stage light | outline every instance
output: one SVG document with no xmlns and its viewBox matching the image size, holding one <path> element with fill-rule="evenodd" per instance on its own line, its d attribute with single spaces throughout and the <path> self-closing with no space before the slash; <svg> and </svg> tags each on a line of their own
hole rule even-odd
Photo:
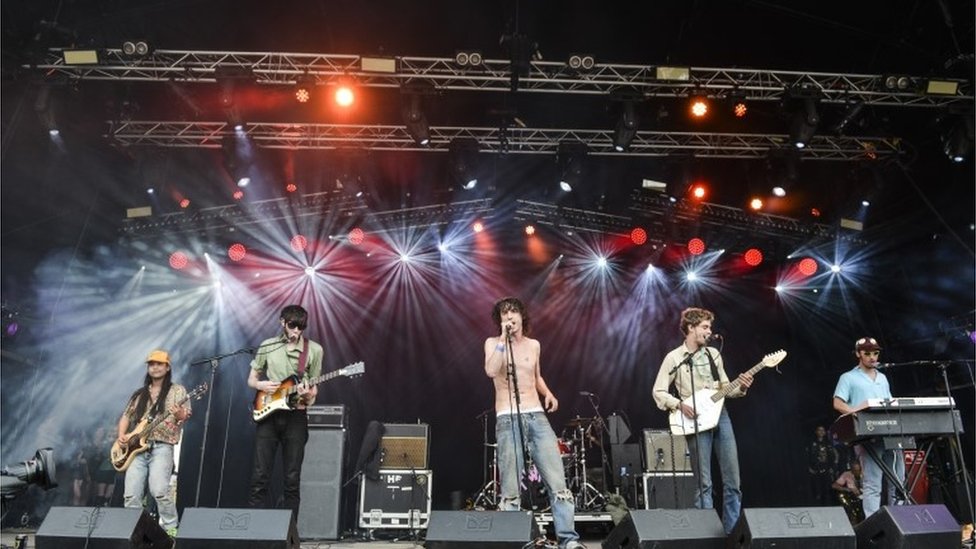
<svg viewBox="0 0 976 549">
<path fill-rule="evenodd" d="M 241 201 L 239 200 L 243 199 L 244 195 L 243 191 L 239 190 L 236 190 L 232 195 L 233 199 L 236 200 Z"/>
<path fill-rule="evenodd" d="M 704 252 L 706 247 L 704 241 L 699 238 L 693 238 L 687 242 L 687 247 L 688 251 L 693 255 L 700 255 Z"/>
<path fill-rule="evenodd" d="M 401 253 L 399 256 L 399 260 L 404 263 L 405 263 L 409 262 L 411 258 L 409 254 L 405 253 Z"/>
<path fill-rule="evenodd" d="M 363 243 L 365 239 L 365 233 L 362 229 L 358 227 L 353 227 L 348 234 L 348 241 L 352 244 L 357 246 Z"/>
<path fill-rule="evenodd" d="M 31 485 L 36 485 L 46 490 L 57 486 L 56 464 L 52 448 L 42 448 L 35 451 L 34 457 L 18 464 L 5 466 L 0 472 L 0 497 L 4 502 L 4 512 L 7 508 L 6 502 L 11 499 Z"/>
<path fill-rule="evenodd" d="M 686 274 L 686 280 L 690 282 L 695 282 L 698 278 L 698 274 L 692 271 L 688 271 Z"/>
<path fill-rule="evenodd" d="M 637 227 L 631 230 L 630 237 L 632 243 L 639 246 L 644 244 L 647 242 L 648 236 L 646 230 L 640 227 Z"/>
<path fill-rule="evenodd" d="M 772 190 L 772 194 L 777 197 L 785 197 L 786 195 L 786 191 L 784 187 L 780 186 L 774 186 Z"/>
<path fill-rule="evenodd" d="M 52 137 L 57 137 L 61 134 L 60 133 L 59 129 L 55 128 L 53 128 L 49 130 L 49 136 Z"/>
<path fill-rule="evenodd" d="M 150 187 L 148 188 L 147 188 L 146 192 L 151 195 L 155 193 L 154 188 Z"/>
<path fill-rule="evenodd" d="M 597 266 L 602 269 L 603 269 L 607 268 L 608 262 L 607 258 L 601 256 L 597 258 Z"/>
<path fill-rule="evenodd" d="M 243 260 L 246 254 L 246 250 L 245 246 L 239 243 L 233 243 L 228 249 L 228 256 L 232 261 L 237 262 Z"/>
<path fill-rule="evenodd" d="M 472 230 L 476 233 L 481 233 L 484 229 L 485 228 L 483 223 L 479 221 L 476 222 L 472 224 Z"/>
<path fill-rule="evenodd" d="M 745 101 L 739 100 L 734 103 L 733 110 L 734 115 L 738 118 L 744 118 L 746 115 L 748 110 Z"/>
<path fill-rule="evenodd" d="M 233 125 L 235 132 L 239 135 L 244 134 L 245 126 L 244 124 L 240 123 Z"/>
<path fill-rule="evenodd" d="M 535 234 L 536 230 L 536 228 L 532 225 L 526 225 L 524 229 L 525 233 L 525 234 L 530 236 Z"/>
<path fill-rule="evenodd" d="M 483 62 L 483 54 L 479 51 L 457 51 L 455 55 L 455 62 L 461 66 L 480 66 Z"/>
<path fill-rule="evenodd" d="M 692 196 L 697 199 L 700 200 L 704 199 L 707 193 L 705 186 L 701 184 L 697 184 L 692 187 L 691 192 Z"/>
<path fill-rule="evenodd" d="M 618 152 L 623 152 L 629 149 L 630 145 L 637 133 L 638 125 L 638 118 L 636 112 L 634 103 L 631 101 L 624 101 L 622 105 L 622 111 L 614 132 L 613 141 L 614 150 Z"/>
<path fill-rule="evenodd" d="M 237 182 L 237 186 L 243 188 L 250 184 L 250 178 L 245 176 L 246 177 L 241 177 Z"/>
<path fill-rule="evenodd" d="M 438 244 L 438 249 L 442 254 L 448 252 L 449 248 L 448 244 L 443 242 Z"/>
<path fill-rule="evenodd" d="M 188 264 L 188 259 L 185 253 L 180 251 L 176 251 L 171 254 L 169 258 L 169 264 L 173 269 L 177 270 L 181 270 L 185 268 Z"/>
<path fill-rule="evenodd" d="M 830 268 L 832 273 L 837 273 L 841 272 L 842 268 L 839 264 L 832 264 Z"/>
<path fill-rule="evenodd" d="M 457 185 L 466 190 L 472 190 L 477 186 L 478 180 L 476 168 L 480 146 L 477 141 L 471 138 L 458 138 L 452 140 L 449 145 L 449 177 L 452 185 Z"/>
<path fill-rule="evenodd" d="M 708 103 L 706 99 L 702 97 L 695 97 L 691 99 L 690 107 L 690 111 L 693 117 L 698 118 L 703 118 L 708 112 Z"/>
<path fill-rule="evenodd" d="M 967 116 L 962 116 L 957 120 L 943 137 L 944 146 L 943 151 L 952 162 L 959 163 L 964 162 L 972 153 L 974 142 L 974 122 L 971 114 Z"/>
<path fill-rule="evenodd" d="M 815 208 L 811 208 L 810 213 L 812 217 L 815 217 L 819 218 L 821 216 L 821 212 L 818 208 L 814 207 Z"/>
<path fill-rule="evenodd" d="M 295 97 L 297 102 L 302 103 L 307 103 L 310 99 L 310 93 L 308 89 L 304 87 L 297 87 L 295 93 Z"/>
<path fill-rule="evenodd" d="M 336 104 L 341 107 L 346 108 L 350 107 L 355 101 L 355 94 L 351 85 L 347 83 L 341 83 L 337 85 L 334 94 L 334 99 Z"/>
<path fill-rule="evenodd" d="M 763 260 L 763 254 L 759 249 L 755 248 L 751 248 L 745 251 L 744 260 L 746 264 L 753 267 L 757 266 L 761 264 Z"/>
<path fill-rule="evenodd" d="M 307 238 L 299 233 L 291 238 L 290 242 L 290 246 L 293 251 L 299 252 L 305 250 L 307 246 Z"/>
<path fill-rule="evenodd" d="M 757 197 L 753 197 L 750 201 L 749 205 L 752 210 L 757 211 L 762 209 L 764 205 L 762 199 Z"/>
<path fill-rule="evenodd" d="M 790 133 L 790 140 L 797 149 L 805 148 L 811 141 L 815 133 L 820 120 L 817 110 L 816 100 L 812 98 L 803 98 L 801 107 L 794 115 L 791 126 Z"/>
<path fill-rule="evenodd" d="M 124 40 L 121 47 L 122 54 L 126 57 L 133 58 L 141 58 L 146 56 L 150 53 L 152 49 L 147 41 L 142 39 L 131 39 L 127 40 Z"/>
<path fill-rule="evenodd" d="M 288 183 L 285 188 L 285 190 L 289 193 L 293 193 L 297 191 L 297 185 L 294 183 Z"/>
<path fill-rule="evenodd" d="M 313 276 L 315 273 L 315 268 L 311 266 L 307 266 L 304 270 L 305 275 L 308 276 Z"/>
<path fill-rule="evenodd" d="M 797 268 L 800 273 L 805 276 L 811 276 L 817 272 L 818 267 L 817 263 L 814 259 L 810 258 L 803 258 L 798 264 Z"/>
<path fill-rule="evenodd" d="M 571 54 L 567 61 L 567 66 L 573 70 L 577 70 L 581 69 L 588 70 L 592 69 L 595 65 L 595 59 L 592 55 L 586 54 Z"/>
<path fill-rule="evenodd" d="M 311 100 L 314 87 L 316 85 L 316 81 L 314 77 L 307 75 L 305 75 L 297 79 L 295 90 L 295 97 L 297 102 L 302 103 L 307 103 Z"/>
<path fill-rule="evenodd" d="M 582 175 L 585 159 L 588 153 L 588 149 L 586 145 L 577 141 L 566 141 L 560 143 L 557 150 L 557 155 L 556 159 L 559 172 L 559 180 L 558 187 L 564 192 L 571 192 L 574 188 L 582 183 Z"/>
<path fill-rule="evenodd" d="M 862 200 L 860 204 L 864 207 L 866 207 L 870 206 L 870 201 L 866 200 Z"/>
<path fill-rule="evenodd" d="M 406 89 L 402 91 L 404 98 L 404 103 L 402 109 L 402 115 L 405 126 L 408 133 L 418 145 L 427 146 L 430 141 L 430 135 L 429 124 L 423 111 L 421 102 L 422 98 L 421 91 Z"/>
<path fill-rule="evenodd" d="M 183 209 L 185 209 L 189 207 L 191 203 L 189 199 L 184 198 L 179 202 L 179 206 Z"/>
</svg>

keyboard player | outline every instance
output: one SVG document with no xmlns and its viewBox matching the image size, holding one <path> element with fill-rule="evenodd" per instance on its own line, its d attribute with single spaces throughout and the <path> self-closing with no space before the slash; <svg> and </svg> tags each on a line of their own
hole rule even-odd
<svg viewBox="0 0 976 549">
<path fill-rule="evenodd" d="M 834 391 L 833 408 L 841 414 L 855 413 L 867 407 L 869 398 L 891 399 L 892 395 L 887 378 L 877 367 L 881 348 L 875 338 L 864 337 L 856 340 L 854 353 L 858 360 L 857 366 L 841 375 Z M 869 517 L 881 507 L 882 467 L 870 458 L 867 446 L 871 445 L 878 456 L 893 471 L 899 482 L 904 483 L 905 467 L 902 451 L 896 450 L 885 450 L 883 442 L 879 439 L 871 439 L 855 445 L 854 450 L 863 471 L 862 488 L 862 497 L 864 516 Z M 894 503 L 895 487 L 889 483 L 886 496 L 890 504 Z"/>
</svg>

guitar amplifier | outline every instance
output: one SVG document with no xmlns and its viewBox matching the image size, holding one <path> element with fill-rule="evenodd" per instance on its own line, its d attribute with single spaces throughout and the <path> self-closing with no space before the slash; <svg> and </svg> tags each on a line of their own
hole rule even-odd
<svg viewBox="0 0 976 549">
<path fill-rule="evenodd" d="M 426 529 L 431 509 L 431 484 L 432 472 L 427 470 L 380 469 L 380 479 L 376 481 L 371 480 L 362 475 L 360 482 L 359 515 L 359 527 L 372 529 Z"/>
<path fill-rule="evenodd" d="M 659 430 L 645 429 L 643 433 L 644 444 L 645 472 L 652 473 L 667 474 L 692 471 L 692 459 L 684 435 L 673 435 L 667 430 Z"/>
<path fill-rule="evenodd" d="M 429 428 L 427 424 L 416 423 L 418 424 L 384 424 L 385 431 L 380 443 L 382 455 L 381 464 L 382 469 L 428 469 Z"/>
<path fill-rule="evenodd" d="M 307 411 L 308 423 L 310 428 L 325 428 L 342 429 L 346 427 L 346 414 L 344 405 L 318 405 L 308 407 Z"/>
</svg>

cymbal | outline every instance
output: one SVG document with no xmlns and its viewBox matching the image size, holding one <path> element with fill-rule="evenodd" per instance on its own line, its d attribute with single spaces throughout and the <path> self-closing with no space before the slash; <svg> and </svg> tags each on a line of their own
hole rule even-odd
<svg viewBox="0 0 976 549">
<path fill-rule="evenodd" d="M 497 443 L 485 443 L 484 446 L 487 447 L 495 448 L 497 447 Z"/>
<path fill-rule="evenodd" d="M 587 427 L 589 426 L 600 418 L 586 418 L 578 417 L 572 419 L 566 423 L 566 428 L 574 428 L 582 426 Z"/>
</svg>

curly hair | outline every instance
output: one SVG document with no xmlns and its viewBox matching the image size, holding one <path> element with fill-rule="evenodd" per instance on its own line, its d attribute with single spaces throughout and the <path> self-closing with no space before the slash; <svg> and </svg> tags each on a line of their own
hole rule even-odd
<svg viewBox="0 0 976 549">
<path fill-rule="evenodd" d="M 690 328 L 696 326 L 702 322 L 707 321 L 714 321 L 715 315 L 710 311 L 702 308 L 690 307 L 682 311 L 679 325 L 683 335 L 688 335 Z"/>
<path fill-rule="evenodd" d="M 505 313 L 513 311 L 519 313 L 522 318 L 522 333 L 526 335 L 530 334 L 530 317 L 527 309 L 523 302 L 517 298 L 513 297 L 506 297 L 497 301 L 493 307 L 491 316 L 496 326 L 500 325 L 501 321 L 501 315 Z"/>
</svg>

